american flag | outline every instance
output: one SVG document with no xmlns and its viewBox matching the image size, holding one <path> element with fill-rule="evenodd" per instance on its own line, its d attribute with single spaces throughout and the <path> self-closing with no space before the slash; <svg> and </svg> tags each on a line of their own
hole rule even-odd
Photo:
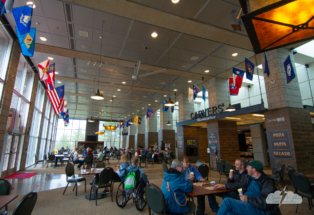
<svg viewBox="0 0 314 215">
<path fill-rule="evenodd" d="M 55 90 L 46 90 L 48 97 L 51 103 L 54 110 L 55 114 L 59 114 L 64 108 L 64 85 L 63 85 L 56 88 L 53 89 Z"/>
<path fill-rule="evenodd" d="M 155 112 L 154 109 L 151 109 L 151 116 L 153 117 Z"/>
</svg>

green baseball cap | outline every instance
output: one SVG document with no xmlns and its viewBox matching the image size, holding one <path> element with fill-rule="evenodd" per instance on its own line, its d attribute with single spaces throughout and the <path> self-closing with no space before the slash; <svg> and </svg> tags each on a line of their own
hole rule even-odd
<svg viewBox="0 0 314 215">
<path fill-rule="evenodd" d="M 259 170 L 263 170 L 263 165 L 260 161 L 256 160 L 251 160 L 250 162 L 246 162 L 246 165 L 249 165 Z"/>
</svg>

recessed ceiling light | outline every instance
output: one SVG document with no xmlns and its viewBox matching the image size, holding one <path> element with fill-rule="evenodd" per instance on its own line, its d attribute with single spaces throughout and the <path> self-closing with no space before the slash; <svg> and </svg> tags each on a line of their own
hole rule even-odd
<svg viewBox="0 0 314 215">
<path fill-rule="evenodd" d="M 114 94 L 113 97 L 116 97 Z"/>
<path fill-rule="evenodd" d="M 54 58 L 50 57 L 47 58 L 50 60 L 54 60 Z"/>
<path fill-rule="evenodd" d="M 60 84 L 62 82 L 58 81 L 56 82 Z"/>
<path fill-rule="evenodd" d="M 167 97 L 167 95 L 164 95 L 164 97 Z"/>
<path fill-rule="evenodd" d="M 38 22 L 34 23 L 37 25 L 40 25 L 40 23 Z"/>
<path fill-rule="evenodd" d="M 138 110 L 137 110 L 138 112 L 140 111 Z"/>
<path fill-rule="evenodd" d="M 151 104 L 148 104 L 148 106 L 151 106 Z"/>
<path fill-rule="evenodd" d="M 154 38 L 155 38 L 159 35 L 155 32 L 154 32 L 150 35 Z"/>
<path fill-rule="evenodd" d="M 117 89 L 117 91 L 121 91 L 121 89 Z"/>
<path fill-rule="evenodd" d="M 141 108 L 144 109 L 144 107 Z"/>
<path fill-rule="evenodd" d="M 122 82 L 122 84 L 126 84 L 126 82 Z"/>
<path fill-rule="evenodd" d="M 181 0 L 172 0 L 172 3 L 176 4 Z"/>
<path fill-rule="evenodd" d="M 112 102 L 112 100 L 109 101 Z"/>
<path fill-rule="evenodd" d="M 198 56 L 194 56 L 190 59 L 195 61 L 199 59 L 199 57 Z"/>
<path fill-rule="evenodd" d="M 31 1 L 30 1 L 26 3 L 28 5 L 32 5 L 34 10 L 36 7 L 36 5 Z"/>
<path fill-rule="evenodd" d="M 237 53 L 233 53 L 232 56 L 235 57 L 239 54 Z"/>
<path fill-rule="evenodd" d="M 132 114 L 134 114 L 133 112 Z"/>
<path fill-rule="evenodd" d="M 177 89 L 174 89 L 174 91 L 177 91 Z"/>
<path fill-rule="evenodd" d="M 188 83 L 191 83 L 192 81 L 193 80 L 188 80 Z"/>
<path fill-rule="evenodd" d="M 211 71 L 209 70 L 205 70 L 205 73 L 209 73 Z"/>
<path fill-rule="evenodd" d="M 102 36 L 99 36 L 99 39 L 102 39 Z"/>
<path fill-rule="evenodd" d="M 155 100 L 155 102 L 158 102 L 158 100 Z"/>
<path fill-rule="evenodd" d="M 43 37 L 40 37 L 40 40 L 45 41 L 47 41 L 47 38 Z"/>
<path fill-rule="evenodd" d="M 55 74 L 60 74 L 57 72 L 55 72 Z"/>
</svg>

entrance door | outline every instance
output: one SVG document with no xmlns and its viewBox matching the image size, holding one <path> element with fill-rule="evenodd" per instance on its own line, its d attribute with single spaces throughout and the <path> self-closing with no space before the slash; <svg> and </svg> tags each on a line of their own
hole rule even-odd
<svg viewBox="0 0 314 215">
<path fill-rule="evenodd" d="M 13 173 L 16 172 L 16 161 L 18 157 L 17 155 L 19 146 L 20 135 L 14 134 L 7 134 L 6 143 L 6 148 L 5 148 L 3 164 L 2 169 L 2 173 L 1 177 L 4 177 Z"/>
</svg>

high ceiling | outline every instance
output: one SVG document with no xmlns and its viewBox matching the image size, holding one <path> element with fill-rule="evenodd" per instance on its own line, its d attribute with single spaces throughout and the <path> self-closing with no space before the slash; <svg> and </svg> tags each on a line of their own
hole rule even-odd
<svg viewBox="0 0 314 215">
<path fill-rule="evenodd" d="M 53 58 L 52 63 L 56 63 L 56 86 L 65 85 L 66 97 L 71 118 L 78 118 L 85 119 L 91 116 L 98 116 L 102 119 L 111 119 L 111 105 L 110 98 L 115 96 L 113 106 L 113 119 L 121 119 L 131 113 L 138 113 L 144 115 L 148 106 L 158 109 L 165 95 L 174 97 L 175 89 L 177 94 L 185 93 L 192 84 L 198 85 L 202 83 L 202 77 L 207 80 L 213 77 L 225 77 L 233 66 L 243 67 L 243 59 L 253 57 L 254 53 L 248 48 L 251 44 L 243 44 L 238 42 L 243 37 L 245 41 L 249 41 L 245 32 L 233 32 L 231 14 L 234 8 L 238 13 L 240 9 L 238 1 L 228 0 L 200 0 L 196 1 L 182 0 L 176 5 L 172 4 L 170 0 L 137 0 L 131 1 L 119 0 L 106 0 L 108 7 L 104 7 L 104 2 L 91 3 L 90 8 L 83 5 L 87 1 L 79 0 L 61 1 L 57 0 L 34 0 L 35 7 L 31 26 L 37 28 L 35 54 L 31 59 L 35 66 L 49 57 Z M 153 17 L 145 21 L 137 14 L 133 14 L 140 20 L 129 18 L 134 15 L 127 13 L 122 18 L 123 4 L 141 11 L 149 9 L 152 16 L 160 13 L 172 15 L 174 23 L 180 19 L 186 21 L 185 30 L 180 31 L 175 27 L 171 27 L 168 20 L 160 21 L 161 17 Z M 134 66 L 139 59 L 141 63 L 139 74 L 140 75 L 166 68 L 170 68 L 160 73 L 133 80 Z M 98 87 L 106 99 L 102 101 L 94 101 L 90 97 Z M 203 27 L 190 32 L 188 28 L 194 27 L 195 23 L 201 26 L 208 26 L 212 31 L 207 30 L 206 34 L 202 34 Z M 14 30 L 15 22 L 12 14 L 5 15 Z M 14 7 L 24 6 L 27 0 L 15 0 Z M 158 38 L 151 38 L 152 32 L 158 32 Z M 116 9 L 112 9 L 115 2 L 120 4 Z M 232 35 L 228 38 L 220 38 L 220 35 Z M 45 37 L 48 41 L 42 41 L 39 37 Z M 157 19 L 159 26 L 152 25 Z M 207 39 L 210 37 L 217 38 L 216 41 Z M 239 53 L 234 58 L 231 53 Z M 258 65 L 261 60 L 258 56 Z M 188 24 L 191 19 L 193 23 Z M 210 70 L 209 74 L 204 72 Z M 170 26 L 165 28 L 160 26 Z M 193 83 L 188 83 L 189 79 Z"/>
</svg>

